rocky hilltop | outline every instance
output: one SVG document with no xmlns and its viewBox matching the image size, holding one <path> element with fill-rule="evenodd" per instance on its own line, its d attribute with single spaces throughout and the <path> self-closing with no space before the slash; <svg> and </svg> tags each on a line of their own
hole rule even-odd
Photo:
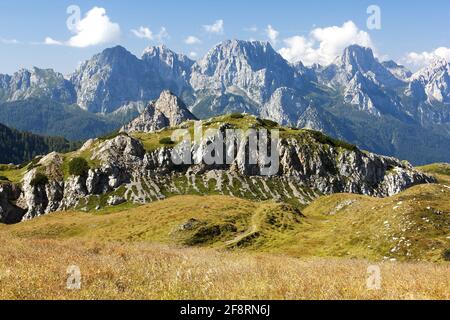
<svg viewBox="0 0 450 320">
<path fill-rule="evenodd" d="M 189 111 L 183 102 L 169 91 L 163 91 L 160 96 L 156 101 L 150 103 L 146 108 L 142 114 L 130 123 L 124 126 L 120 131 L 129 133 L 136 132 L 145 132 L 147 133 L 157 131 L 169 127 L 175 127 L 188 120 L 197 120 L 193 114 Z"/>
<path fill-rule="evenodd" d="M 105 139 L 90 140 L 80 150 L 67 154 L 54 153 L 34 160 L 21 171 L 20 184 L 9 183 L 3 184 L 0 190 L 1 221 L 11 223 L 29 219 L 52 212 L 73 209 L 88 211 L 125 203 L 146 203 L 181 194 L 220 194 L 259 200 L 276 199 L 302 207 L 321 195 L 342 192 L 354 193 L 382 197 L 394 195 L 413 185 L 434 182 L 433 178 L 417 171 L 408 163 L 362 151 L 350 144 L 330 138 L 316 131 L 282 127 L 273 122 L 255 117 L 236 114 L 209 119 L 204 122 L 205 129 L 214 128 L 225 134 L 227 129 L 278 129 L 281 136 L 276 145 L 279 152 L 279 172 L 273 176 L 261 175 L 265 165 L 259 159 L 256 164 L 249 164 L 248 138 L 238 145 L 233 163 L 220 165 L 204 163 L 175 165 L 170 158 L 175 144 L 169 142 L 174 129 L 181 128 L 193 131 L 194 121 L 188 120 L 175 127 L 168 126 L 182 121 L 177 112 L 184 109 L 164 109 L 161 105 L 178 106 L 176 99 L 166 91 L 152 107 L 167 118 L 168 127 L 158 131 L 149 133 L 130 130 Z M 207 136 L 189 145 L 189 153 L 193 159 L 209 152 L 208 147 L 217 136 Z M 134 123 L 145 129 L 154 130 L 154 118 L 140 117 Z M 76 173 L 70 171 L 71 163 L 83 159 L 87 167 Z M 151 123 L 146 127 L 145 119 Z"/>
</svg>

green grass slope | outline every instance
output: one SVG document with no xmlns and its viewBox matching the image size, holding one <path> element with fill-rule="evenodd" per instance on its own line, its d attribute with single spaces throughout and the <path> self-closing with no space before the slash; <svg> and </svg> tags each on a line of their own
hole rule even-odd
<svg viewBox="0 0 450 320">
<path fill-rule="evenodd" d="M 103 241 L 149 242 L 175 245 L 208 247 L 240 251 L 281 253 L 296 257 L 334 257 L 363 258 L 371 260 L 411 260 L 442 261 L 450 245 L 450 189 L 438 184 L 416 186 L 394 197 L 382 199 L 346 194 L 338 194 L 320 198 L 301 212 L 293 207 L 285 204 L 272 202 L 257 202 L 225 196 L 180 196 L 138 207 L 115 208 L 111 211 L 101 211 L 96 214 L 76 212 L 57 213 L 41 217 L 31 221 L 11 226 L 0 226 L 0 234 L 27 239 L 51 239 L 55 240 L 72 239 Z"/>
</svg>

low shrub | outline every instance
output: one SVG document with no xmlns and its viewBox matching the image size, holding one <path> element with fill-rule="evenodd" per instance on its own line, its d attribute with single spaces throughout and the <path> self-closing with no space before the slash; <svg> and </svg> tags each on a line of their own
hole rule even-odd
<svg viewBox="0 0 450 320">
<path fill-rule="evenodd" d="M 166 137 L 159 140 L 159 142 L 160 144 L 165 145 L 172 145 L 176 143 L 173 141 L 172 140 L 170 137 Z"/>
<path fill-rule="evenodd" d="M 345 150 L 353 151 L 357 151 L 358 149 L 355 145 L 348 143 L 347 142 L 332 138 L 318 131 L 309 130 L 315 140 L 320 143 L 329 145 L 333 147 L 347 149 Z"/>
<path fill-rule="evenodd" d="M 73 158 L 69 163 L 69 173 L 70 175 L 79 176 L 86 176 L 88 173 L 90 169 L 88 162 L 83 158 Z"/>
<path fill-rule="evenodd" d="M 266 128 L 274 128 L 278 127 L 278 123 L 274 121 L 266 119 L 258 119 L 259 124 Z"/>
<path fill-rule="evenodd" d="M 45 174 L 41 173 L 37 173 L 34 178 L 30 181 L 31 186 L 36 187 L 40 186 L 42 187 L 48 184 L 49 180 L 47 176 Z"/>
<path fill-rule="evenodd" d="M 445 250 L 444 251 L 443 253 L 442 256 L 445 261 L 450 261 L 450 248 Z"/>
</svg>

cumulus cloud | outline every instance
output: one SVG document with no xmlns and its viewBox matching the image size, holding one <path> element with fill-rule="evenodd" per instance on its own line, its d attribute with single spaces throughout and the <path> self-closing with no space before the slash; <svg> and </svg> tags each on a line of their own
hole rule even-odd
<svg viewBox="0 0 450 320">
<path fill-rule="evenodd" d="M 111 22 L 110 18 L 106 14 L 106 10 L 103 8 L 95 7 L 87 13 L 85 18 L 79 21 L 76 26 L 76 34 L 68 42 L 68 46 L 78 47 L 82 48 L 115 41 L 119 39 L 121 31 L 119 24 Z"/>
<path fill-rule="evenodd" d="M 214 24 L 210 25 L 204 25 L 203 28 L 206 32 L 214 34 L 223 34 L 224 30 L 224 21 L 222 20 L 216 20 Z"/>
<path fill-rule="evenodd" d="M 444 47 L 440 47 L 431 52 L 424 52 L 420 53 L 412 52 L 408 53 L 405 58 L 402 59 L 404 63 L 413 68 L 421 68 L 426 66 L 433 62 L 436 59 L 441 58 L 446 59 L 450 63 L 450 48 Z"/>
<path fill-rule="evenodd" d="M 194 36 L 190 36 L 186 38 L 185 41 L 186 44 L 191 45 L 200 44 L 202 41 L 198 38 Z"/>
<path fill-rule="evenodd" d="M 376 54 L 376 50 L 368 33 L 359 29 L 353 21 L 349 21 L 340 26 L 335 26 L 323 28 L 316 28 L 311 31 L 308 37 L 300 36 L 295 36 L 290 38 L 284 39 L 285 46 L 279 52 L 284 58 L 291 62 L 297 62 L 301 61 L 308 66 L 317 63 L 327 65 L 331 63 L 340 55 L 346 47 L 355 44 L 374 49 Z"/>
<path fill-rule="evenodd" d="M 140 26 L 139 29 L 132 29 L 131 32 L 137 37 L 141 39 L 144 39 L 153 40 L 154 38 L 153 32 L 147 27 Z"/>
<path fill-rule="evenodd" d="M 146 39 L 150 41 L 154 40 L 158 42 L 163 42 L 166 38 L 170 38 L 166 28 L 162 26 L 159 32 L 160 33 L 155 34 L 147 27 L 142 26 L 137 29 L 132 29 L 131 32 L 137 37 L 141 39 Z"/>
<path fill-rule="evenodd" d="M 105 8 L 95 7 L 88 11 L 84 18 L 77 22 L 73 30 L 75 35 L 65 42 L 56 40 L 50 37 L 45 38 L 44 43 L 50 45 L 67 45 L 67 46 L 83 48 L 96 45 L 113 42 L 120 38 L 121 30 L 119 24 L 112 22 L 106 14 Z"/>
<path fill-rule="evenodd" d="M 267 36 L 273 44 L 276 44 L 278 40 L 279 34 L 280 33 L 271 26 L 273 25 L 268 25 L 265 31 Z"/>
</svg>

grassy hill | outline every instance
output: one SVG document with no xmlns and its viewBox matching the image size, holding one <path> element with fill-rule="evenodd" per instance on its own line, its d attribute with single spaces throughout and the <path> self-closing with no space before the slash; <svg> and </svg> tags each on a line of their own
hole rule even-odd
<svg viewBox="0 0 450 320">
<path fill-rule="evenodd" d="M 426 173 L 428 173 L 436 177 L 440 183 L 450 184 L 450 164 L 446 163 L 438 163 L 434 164 L 431 164 L 417 168 Z"/>
<path fill-rule="evenodd" d="M 450 248 L 450 189 L 441 185 L 423 185 L 414 187 L 394 197 L 381 199 L 349 194 L 338 194 L 320 198 L 301 212 L 294 207 L 285 204 L 272 202 L 257 202 L 225 196 L 180 196 L 138 207 L 132 207 L 128 204 L 94 214 L 75 212 L 51 214 L 25 223 L 0 228 L 0 232 L 7 232 L 15 237 L 31 239 L 75 239 L 105 241 L 153 242 L 174 245 L 193 246 L 289 254 L 296 257 L 340 257 L 382 260 L 443 261 L 446 250 Z"/>
<path fill-rule="evenodd" d="M 450 248 L 449 237 L 450 190 L 444 190 L 442 185 L 427 185 L 413 188 L 393 198 L 377 199 L 352 195 L 336 195 L 320 198 L 301 213 L 293 207 L 273 202 L 256 202 L 224 196 L 181 196 L 139 207 L 119 207 L 94 214 L 78 212 L 56 213 L 12 226 L 0 225 L 0 240 L 7 245 L 0 247 L 0 298 L 18 299 L 93 299 L 362 299 L 449 299 L 450 265 L 443 261 L 442 255 L 444 248 Z M 82 278 L 82 289 L 76 292 L 65 289 L 68 267 L 74 265 L 80 267 Z M 367 290 L 367 267 L 375 264 L 380 267 L 382 274 L 382 288 L 378 290 Z M 426 260 L 442 262 L 391 262 L 392 256 L 399 260 Z M 398 251 L 391 252 L 392 247 L 399 247 Z"/>
</svg>

